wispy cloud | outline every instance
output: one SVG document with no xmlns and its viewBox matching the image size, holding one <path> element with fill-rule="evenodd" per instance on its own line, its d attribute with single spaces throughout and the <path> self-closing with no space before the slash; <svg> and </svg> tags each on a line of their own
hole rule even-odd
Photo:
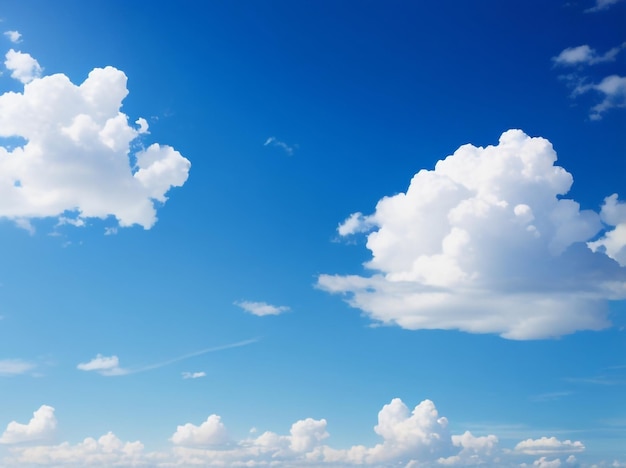
<svg viewBox="0 0 626 468">
<path fill-rule="evenodd" d="M 532 396 L 528 399 L 535 402 L 549 402 L 561 399 L 561 398 L 566 397 L 572 394 L 572 392 L 566 391 L 559 391 L 555 392 L 549 392 Z"/>
<path fill-rule="evenodd" d="M 206 372 L 200 371 L 202 372 L 183 372 L 182 375 L 183 379 L 194 379 L 201 378 L 206 376 Z"/>
<path fill-rule="evenodd" d="M 284 150 L 289 156 L 293 155 L 294 151 L 298 148 L 298 145 L 290 145 L 272 136 L 265 141 L 264 146 L 273 146 L 278 147 Z"/>
<path fill-rule="evenodd" d="M 620 2 L 622 0 L 595 0 L 595 2 L 594 6 L 584 11 L 587 13 L 599 12 L 600 11 L 606 10 L 612 6 Z"/>
<path fill-rule="evenodd" d="M 247 312 L 257 316 L 278 315 L 282 313 L 290 310 L 290 308 L 286 306 L 275 306 L 264 302 L 242 301 L 238 301 L 233 304 L 238 306 Z"/>
<path fill-rule="evenodd" d="M 19 375 L 27 373 L 35 368 L 37 366 L 33 363 L 20 359 L 0 359 L 0 376 L 12 376 Z"/>
<path fill-rule="evenodd" d="M 255 338 L 225 345 L 203 349 L 171 359 L 145 366 L 136 368 L 126 368 L 120 367 L 118 356 L 104 356 L 99 354 L 91 360 L 85 363 L 78 363 L 77 369 L 85 371 L 94 371 L 104 376 L 117 376 L 134 374 L 148 371 L 164 367 L 187 359 L 205 354 L 233 348 L 245 346 L 257 342 L 259 338 Z M 202 377 L 198 374 L 197 377 L 192 378 Z"/>
</svg>

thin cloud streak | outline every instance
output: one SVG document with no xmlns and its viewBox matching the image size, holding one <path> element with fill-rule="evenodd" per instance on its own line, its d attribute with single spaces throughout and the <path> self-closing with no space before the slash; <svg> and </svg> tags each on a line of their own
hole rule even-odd
<svg viewBox="0 0 626 468">
<path fill-rule="evenodd" d="M 260 338 L 254 338 L 226 345 L 208 348 L 194 352 L 175 358 L 158 363 L 139 368 L 135 370 L 130 370 L 129 375 L 156 369 L 194 357 L 210 353 L 249 345 L 258 342 Z"/>
<path fill-rule="evenodd" d="M 225 345 L 207 348 L 153 364 L 133 369 L 124 368 L 119 366 L 119 361 L 117 356 L 106 357 L 99 354 L 93 359 L 87 363 L 78 364 L 77 369 L 85 371 L 94 371 L 105 377 L 122 376 L 140 373 L 160 368 L 194 357 L 210 353 L 249 345 L 258 342 L 260 338 L 254 338 Z"/>
</svg>

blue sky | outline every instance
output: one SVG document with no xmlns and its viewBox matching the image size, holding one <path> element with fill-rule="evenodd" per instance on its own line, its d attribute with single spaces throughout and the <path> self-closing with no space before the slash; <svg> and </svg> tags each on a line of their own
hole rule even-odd
<svg viewBox="0 0 626 468">
<path fill-rule="evenodd" d="M 539 1 L 343 2 L 38 2 L 27 0 L 0 4 L 2 59 L 0 82 L 0 447 L 0 466 L 469 466 L 626 466 L 626 131 L 626 2 L 618 0 Z"/>
</svg>

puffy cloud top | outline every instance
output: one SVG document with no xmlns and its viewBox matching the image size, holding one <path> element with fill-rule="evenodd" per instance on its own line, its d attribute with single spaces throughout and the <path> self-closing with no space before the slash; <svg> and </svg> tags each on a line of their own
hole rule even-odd
<svg viewBox="0 0 626 468">
<path fill-rule="evenodd" d="M 456 329 L 477 333 L 497 333 L 506 338 L 531 339 L 558 336 L 578 330 L 596 330 L 609 326 L 606 316 L 606 300 L 626 298 L 626 270 L 618 265 L 626 240 L 620 231 L 610 229 L 621 222 L 621 215 L 611 215 L 623 206 L 616 197 L 607 199 L 602 215 L 591 210 L 582 210 L 576 201 L 565 197 L 573 182 L 573 176 L 555 163 L 558 156 L 547 139 L 530 137 L 520 130 L 510 130 L 502 134 L 498 145 L 484 148 L 466 144 L 437 164 L 433 170 L 421 170 L 414 176 L 406 193 L 382 198 L 371 216 L 352 215 L 338 229 L 340 235 L 350 235 L 372 226 L 374 230 L 367 237 L 367 246 L 373 257 L 364 265 L 375 272 L 372 276 L 320 275 L 318 286 L 330 292 L 347 294 L 348 302 L 380 322 L 397 324 L 408 329 Z M 607 231 L 602 239 L 587 247 L 586 243 L 603 231 Z"/>
<path fill-rule="evenodd" d="M 120 226 L 140 225 L 149 230 L 157 220 L 154 201 L 165 202 L 168 189 L 185 184 L 191 163 L 172 147 L 153 144 L 144 149 L 134 150 L 141 145 L 133 144 L 139 135 L 147 133 L 148 123 L 142 118 L 137 120 L 138 129 L 129 125 L 127 115 L 119 111 L 127 94 L 127 77 L 123 72 L 112 67 L 93 69 L 82 84 L 76 86 L 63 73 L 38 78 L 42 68 L 30 55 L 10 50 L 5 63 L 13 77 L 25 84 L 23 93 L 8 92 L 0 95 L 0 137 L 7 137 L 11 141 L 26 142 L 15 147 L 8 145 L 0 146 L 0 217 L 12 219 L 19 223 L 33 218 L 60 217 L 68 212 L 75 213 L 78 219 L 116 217 Z"/>
<path fill-rule="evenodd" d="M 43 439 L 48 439 L 53 435 L 57 425 L 57 421 L 54 413 L 55 409 L 51 406 L 43 405 L 34 412 L 31 420 L 26 424 L 22 424 L 15 421 L 10 422 L 0 438 L 0 443 L 5 444 L 12 444 L 42 440 Z"/>
</svg>

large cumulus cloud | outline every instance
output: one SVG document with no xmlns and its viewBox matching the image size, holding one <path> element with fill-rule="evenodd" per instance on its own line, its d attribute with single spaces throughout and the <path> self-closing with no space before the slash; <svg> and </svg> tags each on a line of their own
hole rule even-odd
<svg viewBox="0 0 626 468">
<path fill-rule="evenodd" d="M 191 163 L 172 147 L 154 144 L 144 148 L 137 144 L 138 135 L 147 133 L 148 123 L 141 118 L 131 125 L 126 114 L 120 111 L 123 99 L 127 96 L 127 77 L 123 72 L 110 66 L 92 70 L 84 82 L 75 86 L 64 73 L 40 77 L 41 67 L 30 55 L 12 50 L 6 56 L 5 65 L 13 77 L 25 85 L 22 92 L 6 92 L 0 96 L 0 218 L 8 218 L 25 227 L 31 219 L 49 217 L 66 218 L 71 212 L 74 224 L 81 224 L 84 218 L 105 218 L 113 215 L 121 226 L 140 225 L 148 230 L 156 221 L 155 201 L 165 202 L 168 189 L 185 184 Z"/>
<path fill-rule="evenodd" d="M 615 196 L 607 199 L 602 215 L 592 210 L 583 210 L 575 200 L 565 198 L 573 182 L 572 174 L 555 164 L 557 156 L 550 142 L 543 138 L 533 138 L 518 130 L 510 130 L 502 134 L 498 145 L 485 147 L 465 145 L 437 164 L 433 170 L 420 170 L 413 178 L 407 191 L 381 199 L 372 215 L 352 214 L 337 230 L 344 237 L 369 229 L 366 245 L 373 257 L 364 265 L 374 273 L 370 276 L 322 274 L 318 279 L 318 286 L 326 291 L 344 294 L 351 305 L 364 311 L 373 319 L 386 324 L 395 324 L 408 329 L 455 329 L 476 333 L 496 333 L 510 339 L 532 339 L 558 336 L 580 330 L 597 330 L 607 327 L 607 301 L 626 298 L 626 269 L 620 266 L 625 237 L 611 227 L 623 222 L 623 205 Z"/>
</svg>

